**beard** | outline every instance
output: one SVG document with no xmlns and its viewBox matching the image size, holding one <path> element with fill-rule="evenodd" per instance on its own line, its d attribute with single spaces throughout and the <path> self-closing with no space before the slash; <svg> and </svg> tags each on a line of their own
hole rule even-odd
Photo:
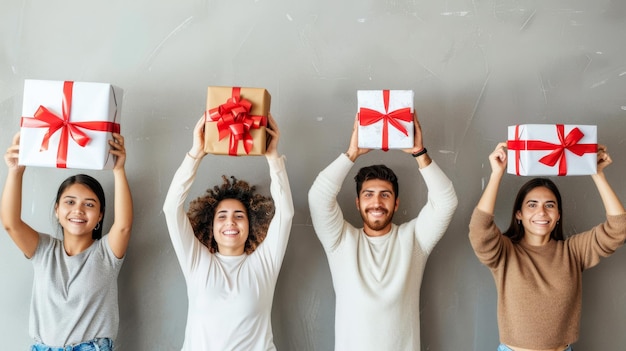
<svg viewBox="0 0 626 351">
<path fill-rule="evenodd" d="M 378 231 L 382 230 L 388 226 L 392 221 L 394 212 L 389 213 L 386 209 L 378 208 L 370 208 L 372 209 L 360 210 L 360 214 L 364 223 L 364 226 L 374 231 Z M 374 220 L 370 220 L 367 214 L 367 211 L 378 210 L 384 211 L 385 215 L 384 217 Z"/>
</svg>

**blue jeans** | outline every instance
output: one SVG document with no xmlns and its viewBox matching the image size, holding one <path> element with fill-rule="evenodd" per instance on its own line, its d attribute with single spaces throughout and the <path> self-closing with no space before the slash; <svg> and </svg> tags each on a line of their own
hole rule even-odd
<svg viewBox="0 0 626 351">
<path fill-rule="evenodd" d="M 505 345 L 501 344 L 500 344 L 497 350 L 498 351 L 514 351 Z M 570 346 L 567 347 L 567 348 L 562 351 L 573 351 L 572 347 Z"/>
<path fill-rule="evenodd" d="M 31 347 L 31 351 L 113 351 L 113 343 L 111 339 L 107 338 L 97 338 L 92 340 L 76 344 L 64 346 L 65 347 L 53 347 L 42 344 L 36 344 Z"/>
</svg>

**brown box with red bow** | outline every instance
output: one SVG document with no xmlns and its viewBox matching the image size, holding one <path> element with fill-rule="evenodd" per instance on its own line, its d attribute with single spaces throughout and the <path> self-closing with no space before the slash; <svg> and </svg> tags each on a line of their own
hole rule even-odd
<svg viewBox="0 0 626 351">
<path fill-rule="evenodd" d="M 267 90 L 262 88 L 236 87 L 226 87 L 210 86 L 207 91 L 207 103 L 205 131 L 205 152 L 213 154 L 239 156 L 264 155 L 266 148 L 266 137 L 267 120 L 271 103 L 271 97 Z"/>
</svg>

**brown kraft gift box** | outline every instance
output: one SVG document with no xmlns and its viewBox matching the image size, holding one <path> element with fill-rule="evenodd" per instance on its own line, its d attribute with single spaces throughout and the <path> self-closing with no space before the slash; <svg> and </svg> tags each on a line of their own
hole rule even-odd
<svg viewBox="0 0 626 351">
<path fill-rule="evenodd" d="M 205 131 L 205 152 L 213 154 L 238 156 L 255 155 L 264 155 L 266 148 L 266 137 L 267 117 L 270 109 L 271 97 L 267 90 L 262 88 L 236 87 L 222 87 L 210 86 L 207 91 L 207 105 Z M 239 138 L 248 139 L 250 149 L 246 152 L 245 141 Z M 238 130 L 239 136 L 232 132 L 231 129 Z"/>
</svg>

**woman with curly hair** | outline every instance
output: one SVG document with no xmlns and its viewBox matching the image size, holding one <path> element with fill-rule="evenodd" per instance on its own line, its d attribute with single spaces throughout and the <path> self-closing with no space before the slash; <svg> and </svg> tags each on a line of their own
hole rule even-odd
<svg viewBox="0 0 626 351">
<path fill-rule="evenodd" d="M 272 198 L 255 193 L 255 187 L 250 185 L 245 181 L 239 180 L 231 175 L 232 183 L 226 176 L 222 176 L 223 184 L 207 190 L 207 194 L 192 201 L 188 213 L 195 236 L 213 253 L 220 252 L 213 230 L 214 225 L 219 225 L 222 213 L 216 211 L 220 204 L 224 205 L 232 200 L 239 201 L 246 209 L 250 229 L 244 244 L 244 253 L 249 255 L 254 252 L 258 245 L 265 239 L 269 225 L 274 213 L 274 205 Z M 222 242 L 222 253 L 227 246 L 226 242 Z M 226 203 L 221 203 L 225 199 Z M 219 213 L 219 217 L 215 216 Z"/>
<path fill-rule="evenodd" d="M 269 166 L 271 182 L 270 188 L 271 198 L 255 193 L 255 187 L 234 177 L 230 180 L 224 176 L 222 185 L 207 190 L 206 194 L 191 202 L 188 213 L 185 212 L 184 205 L 202 159 L 207 154 L 204 150 L 204 117 L 198 121 L 193 131 L 193 144 L 174 176 L 163 207 L 171 240 L 186 281 L 189 302 L 185 337 L 182 350 L 275 350 L 271 325 L 271 314 L 274 291 L 289 237 L 294 210 L 284 159 L 277 151 L 279 132 L 277 124 L 270 114 L 268 133 L 270 138 L 265 155 Z"/>
</svg>

